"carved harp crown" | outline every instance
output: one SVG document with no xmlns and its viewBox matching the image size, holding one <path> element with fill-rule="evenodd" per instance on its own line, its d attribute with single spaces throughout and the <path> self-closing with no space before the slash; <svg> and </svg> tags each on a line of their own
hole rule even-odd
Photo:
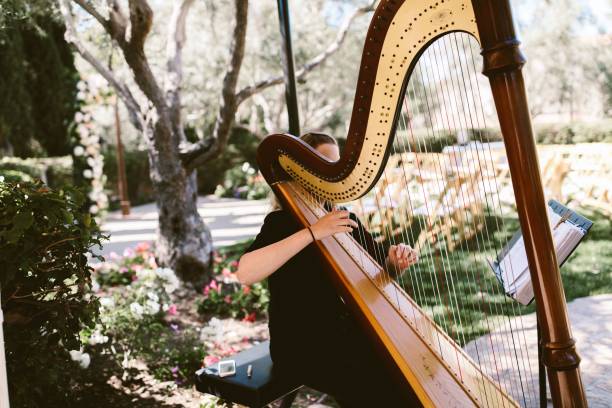
<svg viewBox="0 0 612 408">
<path fill-rule="evenodd" d="M 263 175 L 285 207 L 303 225 L 313 224 L 324 212 L 324 208 L 315 208 L 321 200 L 337 203 L 353 201 L 369 193 L 381 179 L 393 150 L 408 85 L 421 58 L 431 45 L 452 32 L 472 36 L 481 46 L 483 72 L 489 79 L 506 151 L 519 219 L 521 223 L 542 333 L 544 357 L 554 406 L 585 406 L 586 402 L 578 368 L 579 359 L 571 336 L 562 286 L 552 241 L 521 71 L 524 59 L 519 51 L 508 0 L 382 0 L 376 10 L 366 36 L 348 134 L 340 160 L 331 163 L 294 135 L 274 134 L 267 137 L 258 148 L 258 162 Z M 388 279 L 375 260 L 347 237 L 335 236 L 316 243 L 322 256 L 340 290 L 360 317 L 414 401 L 426 406 L 505 406 L 530 405 L 526 400 L 518 401 L 516 394 L 471 359 L 437 321 L 422 310 L 424 306 L 399 289 L 398 283 Z M 432 249 L 432 259 L 440 249 Z M 410 320 L 408 313 L 418 317 Z"/>
</svg>

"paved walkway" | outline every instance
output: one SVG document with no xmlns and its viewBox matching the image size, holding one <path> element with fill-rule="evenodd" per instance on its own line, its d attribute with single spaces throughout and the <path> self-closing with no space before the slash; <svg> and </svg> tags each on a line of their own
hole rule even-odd
<svg viewBox="0 0 612 408">
<path fill-rule="evenodd" d="M 251 237 L 258 233 L 266 213 L 269 211 L 270 205 L 267 200 L 245 200 L 226 198 L 219 198 L 213 195 L 198 197 L 198 210 L 211 231 L 215 247 L 219 247 L 232 244 Z M 96 250 L 97 254 L 107 255 L 114 251 L 121 254 L 125 248 L 134 246 L 140 242 L 153 242 L 155 238 L 155 233 L 158 223 L 157 209 L 155 203 L 132 207 L 130 216 L 123 218 L 120 211 L 110 212 L 102 226 L 103 231 L 110 234 L 110 241 L 107 241 L 102 250 Z"/>
<path fill-rule="evenodd" d="M 521 395 L 526 395 L 527 406 L 538 406 L 537 347 L 536 320 L 535 314 L 530 314 L 512 320 L 499 329 L 468 344 L 465 349 L 476 362 L 480 360 L 481 366 L 487 367 L 490 374 L 496 379 L 496 371 L 500 376 L 500 383 L 505 384 L 511 395 L 520 401 Z M 568 305 L 573 335 L 577 343 L 577 348 L 582 360 L 580 364 L 583 382 L 590 408 L 612 407 L 612 377 L 610 373 L 612 366 L 612 293 L 576 299 Z M 510 326 L 516 338 L 524 341 L 528 346 L 522 350 L 527 355 L 520 359 L 521 364 L 526 364 L 520 374 L 514 365 L 516 360 L 509 341 L 511 339 Z M 524 375 L 528 371 L 526 382 L 527 389 L 520 389 L 519 375 Z"/>
</svg>

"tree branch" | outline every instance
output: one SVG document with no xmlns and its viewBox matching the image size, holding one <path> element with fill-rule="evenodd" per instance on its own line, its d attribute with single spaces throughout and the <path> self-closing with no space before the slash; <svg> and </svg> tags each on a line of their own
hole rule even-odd
<svg viewBox="0 0 612 408">
<path fill-rule="evenodd" d="M 130 121 L 136 129 L 143 130 L 143 121 L 140 107 L 127 85 L 117 79 L 109 69 L 108 69 L 88 51 L 78 38 L 72 14 L 69 0 L 60 0 L 59 5 L 66 27 L 65 37 L 67 42 L 70 43 L 77 52 L 85 60 L 112 86 L 125 105 L 129 113 Z"/>
<path fill-rule="evenodd" d="M 349 29 L 354 20 L 360 16 L 369 12 L 373 11 L 376 0 L 369 4 L 357 9 L 343 21 L 334 41 L 321 53 L 302 66 L 296 73 L 296 80 L 302 80 L 307 74 L 320 65 L 338 50 L 346 38 Z M 284 83 L 284 75 L 279 75 L 261 81 L 253 85 L 244 88 L 237 93 L 237 103 L 240 104 L 253 95 L 262 91 L 272 86 Z"/>
<path fill-rule="evenodd" d="M 164 99 L 163 94 L 150 67 L 144 51 L 144 44 L 152 26 L 153 16 L 153 12 L 146 0 L 129 0 L 129 10 L 130 32 L 129 41 L 125 40 L 119 43 L 124 55 L 126 61 L 133 73 L 134 79 L 140 89 L 155 108 L 158 115 L 168 128 L 170 128 L 167 115 L 167 106 Z"/>
<path fill-rule="evenodd" d="M 181 118 L 181 108 L 180 89 L 182 81 L 182 50 L 186 41 L 186 35 L 185 31 L 187 18 L 190 9 L 195 0 L 182 0 L 175 2 L 173 13 L 171 18 L 166 50 L 167 58 L 166 66 L 167 70 L 165 85 L 166 102 L 170 109 L 173 124 L 182 128 Z M 183 129 L 176 129 L 181 133 Z"/>
<path fill-rule="evenodd" d="M 144 44 L 152 26 L 153 16 L 153 12 L 148 3 L 147 0 L 129 0 L 129 17 L 131 25 L 130 46 L 139 51 L 144 50 Z"/>
<path fill-rule="evenodd" d="M 94 5 L 93 5 L 86 0 L 74 0 L 75 4 L 76 3 L 84 10 L 99 22 L 106 31 L 108 31 L 110 27 L 109 28 L 110 21 L 103 17 L 97 10 Z"/>
<path fill-rule="evenodd" d="M 123 48 L 127 43 L 126 36 L 126 32 L 128 24 L 128 19 L 122 10 L 117 0 L 107 0 L 108 7 L 109 19 L 108 31 L 110 36 Z"/>
<path fill-rule="evenodd" d="M 248 17 L 248 0 L 235 0 L 235 23 L 230 50 L 230 61 L 223 80 L 222 92 L 219 110 L 217 114 L 212 136 L 197 143 L 185 144 L 180 147 L 183 164 L 189 171 L 200 165 L 222 152 L 226 145 L 238 106 L 236 94 L 236 86 L 244 55 Z"/>
</svg>

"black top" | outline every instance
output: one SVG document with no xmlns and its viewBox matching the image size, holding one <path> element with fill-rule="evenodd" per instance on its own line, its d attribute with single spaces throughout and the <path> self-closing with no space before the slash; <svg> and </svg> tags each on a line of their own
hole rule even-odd
<svg viewBox="0 0 612 408">
<path fill-rule="evenodd" d="M 269 316 L 269 326 L 271 341 L 271 356 L 276 365 L 282 365 L 283 361 L 296 360 L 296 351 L 303 347 L 313 348 L 317 340 L 312 337 L 324 333 L 333 333 L 346 326 L 349 315 L 346 307 L 334 288 L 331 280 L 324 268 L 320 256 L 312 242 L 267 278 L 270 293 Z M 267 214 L 260 232 L 246 252 L 255 250 L 277 242 L 302 229 L 296 220 L 283 210 L 278 210 Z M 354 214 L 350 213 L 350 218 L 357 222 L 359 227 L 353 230 L 352 235 L 361 245 L 369 249 L 370 254 L 382 264 L 386 254 L 382 246 L 376 243 Z"/>
<path fill-rule="evenodd" d="M 270 296 L 269 312 L 270 350 L 274 372 L 285 380 L 292 380 L 333 396 L 342 407 L 359 408 L 412 406 L 405 398 L 408 391 L 395 382 L 388 369 L 379 358 L 379 354 L 359 324 L 352 317 L 336 292 L 322 262 L 321 257 L 314 244 L 310 244 L 268 277 Z M 268 214 L 260 232 L 247 252 L 266 246 L 288 237 L 302 228 L 286 211 L 280 210 Z M 360 226 L 352 231 L 353 237 L 382 265 L 386 256 L 386 249 L 375 242 L 353 213 L 350 217 Z"/>
</svg>

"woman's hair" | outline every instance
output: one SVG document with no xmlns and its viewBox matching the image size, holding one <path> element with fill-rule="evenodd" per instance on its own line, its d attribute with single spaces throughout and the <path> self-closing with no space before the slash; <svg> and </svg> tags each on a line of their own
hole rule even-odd
<svg viewBox="0 0 612 408">
<path fill-rule="evenodd" d="M 338 144 L 335 138 L 323 133 L 311 132 L 305 134 L 300 137 L 300 139 L 315 149 L 319 146 L 325 144 L 332 144 L 336 145 Z"/>
</svg>

